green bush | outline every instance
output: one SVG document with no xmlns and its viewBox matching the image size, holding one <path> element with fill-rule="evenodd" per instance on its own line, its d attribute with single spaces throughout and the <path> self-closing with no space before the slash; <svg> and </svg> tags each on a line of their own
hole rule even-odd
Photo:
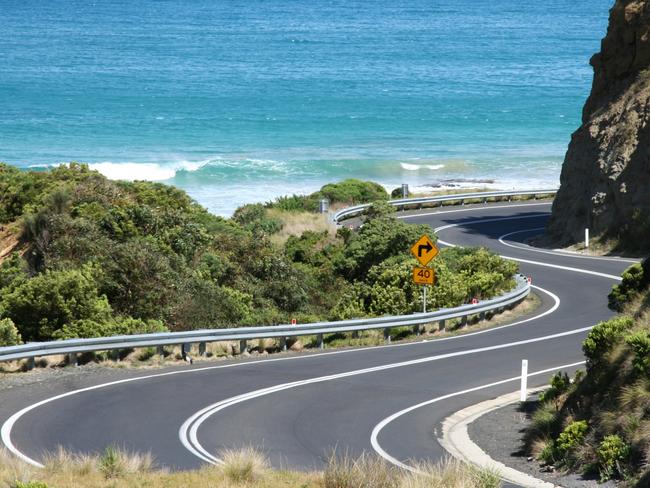
<svg viewBox="0 0 650 488">
<path fill-rule="evenodd" d="M 596 451 L 599 463 L 600 481 L 604 482 L 612 478 L 615 474 L 624 475 L 622 466 L 629 458 L 631 451 L 630 446 L 616 434 L 606 436 L 599 445 Z"/>
<path fill-rule="evenodd" d="M 96 271 L 90 267 L 65 271 L 48 271 L 25 281 L 1 299 L 0 308 L 4 310 L 4 315 L 12 320 L 19 329 L 25 341 L 39 341 L 52 339 L 55 333 L 64 326 L 80 320 L 88 320 L 99 323 L 105 323 L 110 320 L 112 311 L 106 297 L 99 294 L 98 287 L 93 275 Z"/>
<path fill-rule="evenodd" d="M 22 338 L 18 330 L 12 320 L 8 318 L 0 319 L 0 347 L 7 346 L 11 346 L 18 345 L 22 343 Z"/>
<path fill-rule="evenodd" d="M 15 488 L 48 488 L 48 485 L 46 483 L 38 481 L 31 481 L 25 482 L 19 481 L 17 480 L 12 486 Z"/>
<path fill-rule="evenodd" d="M 434 243 L 437 239 L 431 232 L 430 227 L 422 225 L 410 225 L 400 221 L 391 216 L 369 220 L 357 233 L 352 234 L 340 254 L 334 258 L 334 266 L 336 271 L 349 280 L 361 279 L 365 276 L 370 268 L 393 256 L 409 253 L 410 248 L 422 234 L 428 234 Z"/>
<path fill-rule="evenodd" d="M 579 421 L 573 421 L 561 432 L 555 444 L 558 454 L 565 464 L 571 464 L 573 451 L 583 443 L 588 429 L 588 423 L 583 420 Z"/>
<path fill-rule="evenodd" d="M 631 317 L 624 316 L 620 316 L 607 321 L 597 324 L 589 333 L 583 344 L 583 351 L 588 361 L 588 368 L 599 363 L 605 354 L 611 349 L 614 344 L 623 339 L 625 332 L 633 326 L 634 322 Z"/>
<path fill-rule="evenodd" d="M 73 322 L 65 325 L 60 329 L 54 332 L 53 338 L 59 340 L 77 338 L 91 338 L 116 335 L 130 335 L 163 332 L 169 331 L 162 322 L 151 320 L 146 321 L 129 317 L 125 318 L 113 318 L 109 320 L 101 322 L 86 319 Z"/>
<path fill-rule="evenodd" d="M 241 225 L 246 229 L 256 234 L 271 235 L 279 232 L 282 228 L 282 224 L 280 220 L 268 216 L 267 210 L 263 204 L 249 204 L 239 208 L 235 212 L 233 216 L 233 220 Z"/>
<path fill-rule="evenodd" d="M 631 347 L 634 352 L 633 364 L 636 370 L 640 373 L 650 377 L 650 333 L 646 330 L 640 330 L 630 335 L 625 338 L 626 343 Z"/>
<path fill-rule="evenodd" d="M 540 402 L 544 403 L 550 401 L 567 392 L 571 385 L 571 380 L 566 372 L 558 372 L 551 376 L 550 384 L 550 388 L 544 391 L 540 396 Z"/>
<path fill-rule="evenodd" d="M 328 199 L 332 203 L 338 203 L 338 202 L 350 204 L 363 203 L 367 203 L 379 200 L 387 200 L 389 196 L 385 189 L 380 185 L 373 182 L 354 179 L 347 179 L 337 183 L 328 184 L 322 187 L 318 193 L 323 197 Z"/>
<path fill-rule="evenodd" d="M 646 260 L 642 263 L 637 263 L 627 268 L 622 275 L 622 283 L 613 286 L 612 290 L 608 296 L 610 308 L 621 312 L 624 306 L 628 302 L 637 294 L 645 288 L 650 282 L 650 273 L 647 269 L 650 265 L 650 261 Z"/>
</svg>

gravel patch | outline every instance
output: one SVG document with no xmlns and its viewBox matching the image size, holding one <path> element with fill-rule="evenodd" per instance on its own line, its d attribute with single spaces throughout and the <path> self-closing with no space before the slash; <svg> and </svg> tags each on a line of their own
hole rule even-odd
<svg viewBox="0 0 650 488">
<path fill-rule="evenodd" d="M 567 488 L 613 488 L 617 485 L 612 481 L 604 483 L 599 483 L 594 479 L 588 479 L 579 474 L 565 473 L 557 471 L 551 471 L 546 467 L 542 466 L 538 461 L 529 459 L 523 450 L 523 442 L 524 430 L 530 422 L 529 412 L 533 409 L 523 411 L 518 402 L 485 414 L 468 426 L 468 432 L 471 439 L 475 443 L 493 459 L 502 463 L 509 467 L 543 480 Z M 530 405 L 534 405 L 535 397 L 531 397 Z"/>
</svg>

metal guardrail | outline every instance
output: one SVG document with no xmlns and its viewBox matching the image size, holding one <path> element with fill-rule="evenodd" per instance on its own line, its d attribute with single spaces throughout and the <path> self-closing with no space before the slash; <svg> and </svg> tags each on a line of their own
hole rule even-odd
<svg viewBox="0 0 650 488">
<path fill-rule="evenodd" d="M 427 197 L 407 198 L 387 201 L 388 203 L 398 208 L 404 208 L 410 206 L 419 206 L 441 204 L 445 202 L 459 202 L 462 204 L 467 200 L 483 200 L 483 203 L 487 203 L 487 199 L 508 198 L 523 196 L 531 196 L 535 197 L 545 195 L 555 195 L 558 189 L 543 189 L 541 190 L 523 190 L 465 193 Z M 364 212 L 371 204 L 364 204 L 345 208 L 333 215 L 333 220 L 337 223 L 348 218 L 354 217 Z"/>
<path fill-rule="evenodd" d="M 30 343 L 16 346 L 0 347 L 0 362 L 54 355 L 73 355 L 77 353 L 173 345 L 181 345 L 184 353 L 186 344 L 200 343 L 199 350 L 205 351 L 205 343 L 223 341 L 241 341 L 241 345 L 245 347 L 247 340 L 266 338 L 280 338 L 286 345 L 286 338 L 316 334 L 318 346 L 323 347 L 323 334 L 342 332 L 348 332 L 405 326 L 418 326 L 439 321 L 444 328 L 444 320 L 461 318 L 464 323 L 470 315 L 482 314 L 514 305 L 524 299 L 530 292 L 530 285 L 523 275 L 515 275 L 517 285 L 514 290 L 496 298 L 453 308 L 441 309 L 434 312 L 407 315 L 328 322 L 323 322 L 300 325 L 285 325 L 220 329 L 209 329 L 190 331 L 65 340 L 39 343 Z M 556 189 L 538 190 L 478 192 L 428 197 L 410 198 L 388 201 L 392 205 L 398 207 L 433 205 L 445 202 L 482 199 L 485 204 L 489 198 L 509 198 L 519 196 L 528 196 L 555 195 Z M 346 208 L 335 214 L 333 218 L 337 222 L 363 213 L 370 205 L 366 204 Z"/>
<path fill-rule="evenodd" d="M 243 341 L 265 338 L 280 338 L 284 341 L 289 337 L 317 335 L 317 344 L 323 348 L 323 334 L 342 332 L 349 332 L 405 326 L 419 326 L 439 321 L 444 328 L 444 320 L 459 318 L 466 323 L 469 316 L 509 307 L 523 300 L 530 292 L 530 285 L 524 275 L 515 275 L 516 287 L 511 291 L 495 298 L 457 307 L 438 310 L 434 312 L 395 316 L 294 325 L 281 325 L 273 326 L 199 330 L 180 332 L 173 332 L 67 340 L 27 344 L 0 348 L 0 361 L 27 359 L 52 355 L 73 355 L 77 353 L 173 345 L 183 345 L 199 343 L 199 349 L 205 351 L 205 343 L 223 341 Z"/>
</svg>

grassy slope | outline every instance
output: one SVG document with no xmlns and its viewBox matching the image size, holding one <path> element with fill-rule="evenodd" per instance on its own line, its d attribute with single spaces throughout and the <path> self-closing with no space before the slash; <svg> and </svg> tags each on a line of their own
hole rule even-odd
<svg viewBox="0 0 650 488">
<path fill-rule="evenodd" d="M 498 476 L 494 472 L 477 470 L 455 461 L 448 461 L 435 465 L 421 465 L 422 474 L 412 474 L 396 469 L 378 457 L 364 455 L 357 459 L 333 456 L 324 472 L 304 472 L 271 470 L 265 456 L 250 448 L 219 453 L 225 465 L 217 467 L 211 466 L 184 472 L 170 472 L 156 468 L 149 455 L 129 454 L 110 447 L 100 456 L 74 456 L 62 451 L 47 457 L 44 469 L 34 469 L 0 450 L 0 488 L 73 488 L 82 487 L 105 488 L 164 487 L 171 488 L 234 488 L 239 487 L 258 488 L 496 488 L 502 486 Z"/>
<path fill-rule="evenodd" d="M 650 288 L 643 280 L 635 279 L 638 290 L 617 288 L 609 298 L 617 297 L 621 315 L 612 320 L 600 324 L 590 333 L 583 347 L 588 360 L 586 375 L 579 375 L 572 384 L 557 375 L 552 381 L 553 387 L 547 392 L 533 418 L 533 426 L 527 433 L 527 443 L 531 454 L 543 461 L 561 468 L 590 474 L 602 480 L 613 478 L 623 480 L 623 486 L 650 487 Z"/>
</svg>

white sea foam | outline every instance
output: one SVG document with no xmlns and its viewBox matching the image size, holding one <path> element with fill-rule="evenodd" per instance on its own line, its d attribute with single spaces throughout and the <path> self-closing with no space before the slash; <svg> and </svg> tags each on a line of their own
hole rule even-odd
<svg viewBox="0 0 650 488">
<path fill-rule="evenodd" d="M 439 170 L 445 167 L 445 164 L 421 164 L 423 165 L 417 164 L 407 163 L 401 162 L 400 167 L 404 170 L 410 171 L 431 170 Z"/>
<path fill-rule="evenodd" d="M 118 163 L 112 162 L 91 163 L 89 165 L 90 168 L 99 172 L 110 179 L 117 180 L 126 180 L 131 181 L 135 180 L 162 181 L 170 179 L 174 177 L 179 169 L 183 169 L 182 164 L 169 165 L 153 163 L 120 162 Z"/>
<path fill-rule="evenodd" d="M 401 168 L 405 170 L 412 171 L 416 171 L 421 169 L 421 167 L 420 165 L 405 163 L 400 163 Z"/>
</svg>

